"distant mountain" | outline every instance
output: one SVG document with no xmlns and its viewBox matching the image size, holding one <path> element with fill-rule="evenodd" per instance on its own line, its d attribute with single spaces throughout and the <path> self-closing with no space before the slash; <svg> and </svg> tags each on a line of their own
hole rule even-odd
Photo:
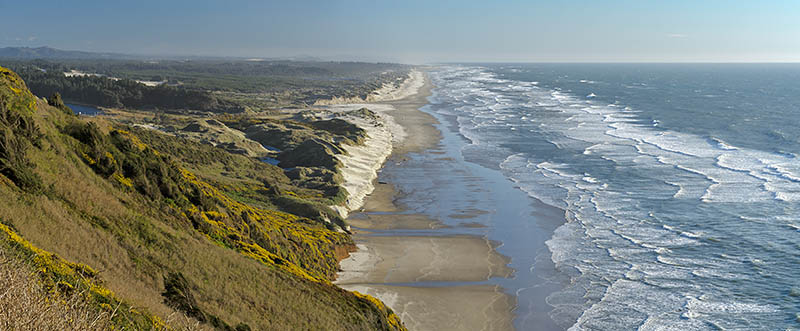
<svg viewBox="0 0 800 331">
<path fill-rule="evenodd" d="M 325 60 L 317 57 L 306 55 L 279 57 L 254 57 L 217 56 L 177 55 L 136 55 L 116 53 L 100 52 L 93 52 L 69 50 L 63 50 L 45 46 L 40 47 L 6 47 L 0 48 L 0 58 L 29 60 L 34 59 L 118 59 L 126 60 L 149 59 L 169 59 L 192 60 L 228 60 L 232 59 L 236 60 L 255 61 L 286 61 L 309 62 L 319 62 Z"/>
<path fill-rule="evenodd" d="M 0 47 L 0 58 L 23 60 L 43 59 L 60 60 L 101 59 L 134 60 L 153 60 L 157 59 L 172 60 L 219 60 L 250 61 L 254 62 L 259 61 L 277 61 L 310 62 L 344 61 L 349 62 L 355 61 L 374 62 L 366 58 L 340 56 L 335 58 L 314 56 L 305 54 L 290 56 L 269 56 L 265 57 L 251 56 L 222 56 L 179 54 L 152 54 L 148 55 L 144 54 L 129 54 L 105 52 L 94 52 L 71 50 L 63 50 L 46 46 L 40 47 Z"/>
<path fill-rule="evenodd" d="M 99 53 L 82 51 L 62 50 L 44 46 L 35 48 L 27 47 L 8 47 L 0 48 L 0 58 L 29 59 L 109 59 L 113 58 L 118 59 L 127 58 L 131 58 L 134 56 L 112 53 Z"/>
</svg>

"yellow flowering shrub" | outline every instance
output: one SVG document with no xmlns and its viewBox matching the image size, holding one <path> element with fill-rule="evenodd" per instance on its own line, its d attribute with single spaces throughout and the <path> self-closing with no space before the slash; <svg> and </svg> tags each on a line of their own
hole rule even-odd
<svg viewBox="0 0 800 331">
<path fill-rule="evenodd" d="M 117 309 L 118 314 L 111 320 L 116 324 L 125 329 L 143 329 L 162 330 L 167 329 L 166 324 L 149 314 L 134 310 L 120 300 L 108 289 L 101 285 L 97 272 L 85 264 L 74 263 L 67 261 L 52 253 L 39 249 L 23 238 L 5 224 L 0 223 L 0 249 L 7 249 L 16 251 L 24 256 L 28 256 L 36 271 L 46 288 L 54 294 L 58 291 L 71 290 L 75 288 L 88 289 L 86 294 L 87 299 L 97 303 L 98 308 L 112 311 L 111 307 L 122 305 L 124 309 Z"/>
</svg>

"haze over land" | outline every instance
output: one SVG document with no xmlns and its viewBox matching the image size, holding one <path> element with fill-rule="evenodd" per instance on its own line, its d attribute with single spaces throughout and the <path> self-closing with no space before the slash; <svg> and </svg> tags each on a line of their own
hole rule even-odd
<svg viewBox="0 0 800 331">
<path fill-rule="evenodd" d="M 414 330 L 796 330 L 800 324 L 800 162 L 800 83 L 800 2 L 792 1 L 476 1 L 215 1 L 63 2 L 47 1 L 0 3 L 0 175 L 0 330 Z"/>
<path fill-rule="evenodd" d="M 392 61 L 405 63 L 498 61 L 511 62 L 800 62 L 800 21 L 796 19 L 800 4 L 793 1 L 750 2 L 746 1 L 672 1 L 668 2 L 614 1 L 590 2 L 507 1 L 501 4 L 479 1 L 450 1 L 434 2 L 413 0 L 398 2 L 346 1 L 263 2 L 259 1 L 219 2 L 169 1 L 143 1 L 124 3 L 93 1 L 70 2 L 48 1 L 0 3 L 0 11 L 8 13 L 0 23 L 0 46 L 50 46 L 61 49 L 156 55 L 185 55 L 259 57 L 291 57 L 307 55 L 334 60 Z"/>
</svg>

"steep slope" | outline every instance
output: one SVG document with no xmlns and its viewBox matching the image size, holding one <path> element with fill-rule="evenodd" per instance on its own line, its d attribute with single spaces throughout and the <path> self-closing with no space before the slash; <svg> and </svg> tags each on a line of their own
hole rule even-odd
<svg viewBox="0 0 800 331">
<path fill-rule="evenodd" d="M 16 74 L 0 67 L 0 112 L 0 202 L 0 222 L 5 236 L 0 236 L 1 249 L 29 264 L 56 294 L 68 287 L 88 289 L 87 301 L 99 310 L 125 306 L 124 312 L 113 316 L 112 323 L 139 329 L 159 328 L 184 315 L 219 329 L 255 329 L 404 330 L 397 316 L 376 299 L 343 290 L 329 283 L 337 269 L 337 256 L 343 255 L 352 242 L 348 235 L 330 230 L 321 221 L 276 210 L 269 203 L 234 195 L 228 178 L 209 167 L 196 167 L 204 172 L 201 177 L 142 140 L 170 149 L 178 149 L 183 142 L 132 130 L 98 119 L 84 120 L 33 97 Z M 295 191 L 287 191 L 288 180 L 250 181 L 247 193 L 272 192 L 274 201 L 284 195 L 303 200 Z M 42 261 L 54 261 L 56 267 L 41 266 Z"/>
<path fill-rule="evenodd" d="M 3 294 L 0 298 L 0 330 L 20 330 L 24 329 L 37 330 L 105 330 L 109 328 L 111 323 L 109 313 L 98 311 L 86 303 L 86 298 L 79 293 L 64 294 L 60 297 L 50 294 L 47 287 L 32 274 L 29 267 L 21 262 L 6 256 L 5 250 L 0 250 L 0 286 L 3 290 Z"/>
</svg>

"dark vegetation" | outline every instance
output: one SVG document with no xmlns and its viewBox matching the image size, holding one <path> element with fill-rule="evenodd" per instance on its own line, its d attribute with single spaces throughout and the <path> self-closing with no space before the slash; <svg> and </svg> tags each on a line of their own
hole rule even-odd
<svg viewBox="0 0 800 331">
<path fill-rule="evenodd" d="M 32 109 L 36 102 L 35 97 L 26 90 L 22 81 L 10 71 L 5 70 L 0 72 L 0 172 L 22 188 L 29 191 L 38 191 L 41 186 L 41 181 L 37 174 L 32 171 L 33 165 L 28 159 L 27 154 L 29 149 L 33 147 L 41 147 L 41 133 L 31 117 Z"/>
<path fill-rule="evenodd" d="M 73 110 L 70 108 L 64 103 L 60 93 L 56 92 L 55 91 L 47 100 L 49 105 L 63 111 L 64 112 L 68 114 L 74 114 Z"/>
<path fill-rule="evenodd" d="M 145 144 L 170 156 L 181 165 L 206 181 L 212 183 L 234 200 L 270 209 L 276 209 L 308 218 L 333 230 L 344 227 L 344 222 L 339 215 L 330 210 L 327 206 L 342 203 L 348 194 L 340 185 L 342 179 L 331 170 L 301 167 L 296 170 L 285 173 L 282 169 L 243 155 L 232 154 L 218 148 L 191 140 L 169 136 L 148 130 L 134 129 L 135 133 Z"/>
<path fill-rule="evenodd" d="M 165 277 L 164 282 L 165 289 L 162 295 L 164 298 L 164 303 L 178 310 L 183 312 L 189 317 L 193 318 L 202 323 L 207 323 L 219 330 L 240 331 L 251 331 L 250 325 L 244 323 L 240 323 L 234 328 L 229 325 L 215 315 L 206 313 L 200 308 L 193 294 L 194 289 L 185 278 L 181 272 L 170 273 Z"/>
<path fill-rule="evenodd" d="M 153 86 L 146 86 L 130 79 L 121 79 L 117 80 L 102 76 L 80 76 L 66 77 L 63 73 L 66 68 L 60 64 L 40 62 L 35 65 L 20 65 L 13 67 L 27 83 L 33 93 L 40 96 L 49 96 L 58 93 L 69 101 L 104 107 L 156 110 L 168 110 L 183 109 L 218 112 L 235 112 L 243 110 L 231 102 L 222 101 L 211 93 L 203 90 L 165 85 Z"/>
<path fill-rule="evenodd" d="M 22 76 L 36 95 L 47 96 L 58 91 L 68 101 L 100 106 L 155 110 L 170 110 L 183 109 L 218 112 L 236 112 L 244 109 L 267 110 L 272 107 L 299 106 L 311 104 L 320 99 L 329 99 L 333 97 L 364 97 L 384 83 L 396 81 L 404 76 L 409 68 L 398 64 L 339 62 L 322 62 L 215 60 L 180 61 L 172 60 L 151 61 L 137 60 L 80 60 L 76 59 L 50 60 L 34 60 L 0 59 L 0 63 L 10 67 Z M 99 74 L 103 77 L 66 77 L 61 74 L 74 69 L 87 73 Z M 147 87 L 133 80 L 167 82 L 161 86 Z M 121 78 L 116 81 L 105 77 Z"/>
<path fill-rule="evenodd" d="M 319 191 L 326 199 L 322 201 L 311 201 L 312 204 L 300 203 L 294 199 L 283 198 L 275 200 L 275 204 L 289 210 L 298 210 L 298 206 L 317 211 L 317 207 L 311 207 L 321 203 L 329 205 L 340 205 L 344 203 L 348 193 L 340 185 L 343 180 L 339 172 L 342 165 L 337 156 L 348 153 L 343 149 L 344 145 L 352 145 L 363 144 L 366 138 L 366 130 L 340 119 L 299 121 L 269 119 L 230 115 L 218 116 L 220 121 L 229 127 L 245 132 L 247 137 L 266 146 L 270 146 L 280 150 L 277 155 L 278 165 L 286 170 L 285 174 L 295 186 Z M 338 224 L 344 225 L 339 216 L 330 214 L 323 210 L 324 215 Z M 363 110 L 372 114 L 370 110 Z"/>
<path fill-rule="evenodd" d="M 116 329 L 159 329 L 173 325 L 169 318 L 177 314 L 215 328 L 228 330 L 313 329 L 336 330 L 403 329 L 397 316 L 376 299 L 343 290 L 329 283 L 337 268 L 337 260 L 353 245 L 348 235 L 330 230 L 323 218 L 309 212 L 315 206 L 324 214 L 323 201 L 332 198 L 322 190 L 298 186 L 279 169 L 266 165 L 258 171 L 249 168 L 257 161 L 202 145 L 194 145 L 156 133 L 131 130 L 97 118 L 88 120 L 65 112 L 53 97 L 53 107 L 34 97 L 15 73 L 0 67 L 0 99 L 2 106 L 2 171 L 0 175 L 0 250 L 30 266 L 45 288 L 58 297 L 80 292 L 89 309 L 108 315 Z"/>
</svg>

